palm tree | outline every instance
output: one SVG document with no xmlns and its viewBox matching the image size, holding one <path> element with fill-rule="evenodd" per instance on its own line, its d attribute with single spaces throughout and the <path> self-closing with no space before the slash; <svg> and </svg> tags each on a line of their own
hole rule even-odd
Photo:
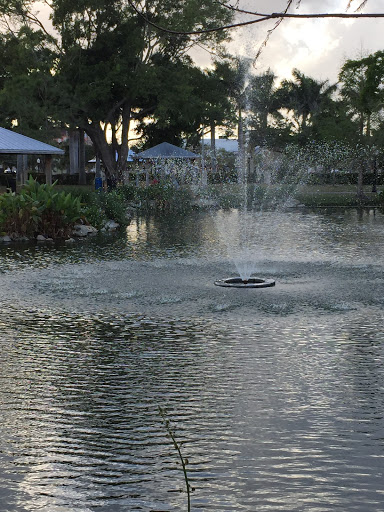
<svg viewBox="0 0 384 512">
<path fill-rule="evenodd" d="M 222 77 L 227 86 L 227 92 L 229 97 L 233 103 L 237 113 L 238 139 L 238 180 L 241 184 L 245 179 L 245 148 L 244 125 L 244 113 L 247 108 L 247 89 L 251 60 L 246 58 L 232 57 L 216 64 L 217 72 Z"/>
<path fill-rule="evenodd" d="M 341 83 L 341 94 L 347 105 L 349 110 L 359 122 L 359 133 L 361 137 L 365 135 L 370 139 L 372 128 L 372 123 L 373 115 L 378 113 L 382 109 L 384 101 L 383 86 L 384 88 L 384 51 L 380 51 L 359 60 L 347 60 L 341 69 L 339 76 L 339 80 Z"/>
<path fill-rule="evenodd" d="M 323 81 L 319 81 L 307 76 L 295 68 L 292 72 L 293 80 L 283 80 L 280 87 L 276 92 L 276 102 L 279 107 L 288 111 L 294 121 L 296 132 L 303 137 L 307 138 L 310 133 L 310 129 L 317 114 L 319 114 L 324 106 L 331 101 L 331 97 L 337 88 L 336 84 L 330 85 L 328 80 Z"/>
<path fill-rule="evenodd" d="M 250 126 L 252 130 L 251 135 L 253 143 L 261 144 L 265 142 L 271 129 L 270 122 L 270 117 L 276 114 L 276 88 L 275 84 L 277 77 L 270 68 L 267 71 L 259 75 L 255 75 L 250 78 L 248 88 L 248 106 L 250 113 L 249 119 L 250 121 Z"/>
</svg>

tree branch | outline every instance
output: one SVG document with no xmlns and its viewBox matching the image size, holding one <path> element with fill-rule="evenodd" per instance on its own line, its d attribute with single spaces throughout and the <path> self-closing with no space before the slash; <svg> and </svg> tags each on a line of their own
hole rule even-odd
<svg viewBox="0 0 384 512">
<path fill-rule="evenodd" d="M 286 12 L 274 13 L 266 14 L 250 12 L 245 12 L 258 18 L 241 22 L 205 29 L 190 31 L 181 31 L 173 30 L 169 28 L 161 26 L 149 20 L 144 13 L 139 10 L 135 5 L 132 0 L 128 0 L 128 3 L 137 14 L 144 19 L 146 23 L 163 32 L 176 35 L 196 35 L 222 31 L 264 22 L 273 19 L 279 19 L 279 25 L 284 18 L 299 19 L 313 19 L 326 18 L 359 19 L 380 18 L 384 18 L 384 13 L 326 13 L 304 14 L 294 14 Z M 294 0 L 290 0 L 287 9 L 291 6 Z"/>
</svg>

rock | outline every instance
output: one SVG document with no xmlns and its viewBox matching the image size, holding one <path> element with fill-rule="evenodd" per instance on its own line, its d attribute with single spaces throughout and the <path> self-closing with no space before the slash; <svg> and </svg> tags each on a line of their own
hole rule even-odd
<svg viewBox="0 0 384 512">
<path fill-rule="evenodd" d="M 66 239 L 65 242 L 65 243 L 69 243 L 67 244 L 72 243 L 73 243 L 76 241 L 72 238 L 68 238 L 70 239 Z"/>
<path fill-rule="evenodd" d="M 108 220 L 105 224 L 104 226 L 105 230 L 110 231 L 112 231 L 117 229 L 121 226 L 119 224 L 112 220 Z"/>
<path fill-rule="evenodd" d="M 89 226 L 91 225 L 87 226 L 89 230 L 89 234 L 96 234 L 98 233 L 98 229 L 93 226 Z"/>
<path fill-rule="evenodd" d="M 29 238 L 25 236 L 18 236 L 18 235 L 14 233 L 12 234 L 11 235 L 11 240 L 17 242 L 28 242 L 29 240 Z"/>
<path fill-rule="evenodd" d="M 12 241 L 11 237 L 8 236 L 8 235 L 4 235 L 6 236 L 0 237 L 0 241 L 5 242 L 10 242 Z"/>
<path fill-rule="evenodd" d="M 72 234 L 75 236 L 80 237 L 85 237 L 91 234 L 97 233 L 97 229 L 92 226 L 85 225 L 79 224 L 74 225 L 74 226 Z"/>
<path fill-rule="evenodd" d="M 37 234 L 36 240 L 39 241 L 46 241 L 46 237 L 43 235 L 39 234 L 38 236 Z"/>
</svg>

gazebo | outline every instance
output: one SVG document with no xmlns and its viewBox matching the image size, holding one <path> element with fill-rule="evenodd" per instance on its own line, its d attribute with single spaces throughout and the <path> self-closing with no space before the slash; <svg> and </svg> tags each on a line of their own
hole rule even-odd
<svg viewBox="0 0 384 512">
<path fill-rule="evenodd" d="M 135 159 L 164 159 L 171 158 L 194 159 L 199 158 L 200 155 L 196 154 L 192 152 L 171 144 L 166 142 L 157 145 L 142 152 L 135 155 Z"/>
<path fill-rule="evenodd" d="M 26 161 L 27 155 L 34 155 L 44 157 L 44 170 L 46 178 L 46 182 L 50 184 L 52 183 L 52 159 L 53 155 L 63 155 L 65 151 L 58 148 L 29 137 L 20 134 L 4 128 L 0 127 L 0 154 L 17 155 L 17 168 L 16 179 L 19 184 L 25 183 L 27 166 Z"/>
<path fill-rule="evenodd" d="M 160 167 L 160 175 L 163 171 L 164 163 L 170 160 L 177 160 L 192 161 L 201 157 L 200 155 L 166 142 L 157 145 L 142 152 L 136 154 L 133 158 L 137 161 L 145 161 Z M 149 166 L 146 164 L 145 174 L 146 172 L 146 183 L 148 186 L 149 180 Z"/>
</svg>

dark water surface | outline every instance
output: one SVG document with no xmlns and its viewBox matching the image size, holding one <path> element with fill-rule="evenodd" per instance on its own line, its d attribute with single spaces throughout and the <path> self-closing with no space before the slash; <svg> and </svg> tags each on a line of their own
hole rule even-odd
<svg viewBox="0 0 384 512">
<path fill-rule="evenodd" d="M 192 486 L 192 511 L 248 512 L 261 511 L 349 511 L 374 512 L 384 511 L 384 264 L 384 218 L 380 213 L 351 211 L 266 214 L 257 237 L 250 242 L 258 256 L 258 273 L 277 280 L 276 288 L 260 290 L 217 289 L 212 281 L 236 274 L 210 215 L 196 214 L 180 219 L 142 219 L 131 224 L 126 234 L 80 242 L 73 245 L 0 246 L 0 349 L 0 512 L 187 511 L 183 472 L 157 406 L 164 407 L 185 457 Z"/>
</svg>

